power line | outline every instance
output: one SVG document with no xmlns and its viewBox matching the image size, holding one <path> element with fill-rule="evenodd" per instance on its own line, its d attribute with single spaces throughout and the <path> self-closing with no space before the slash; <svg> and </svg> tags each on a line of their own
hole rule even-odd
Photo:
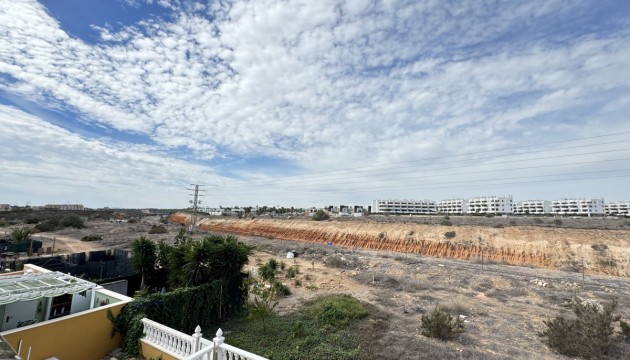
<svg viewBox="0 0 630 360">
<path fill-rule="evenodd" d="M 508 163 L 525 162 L 537 160 L 546 160 L 570 157 L 608 153 L 630 150 L 630 148 L 624 148 L 622 149 L 606 150 L 571 154 L 550 156 L 524 159 L 519 159 L 481 164 L 468 164 L 439 168 L 423 168 L 424 171 L 437 171 L 458 168 L 478 167 L 482 165 L 488 166 L 504 164 Z M 352 175 L 341 176 L 324 179 L 309 179 L 301 180 L 299 184 L 303 185 L 308 183 L 323 182 L 335 180 L 339 180 L 356 179 L 358 175 L 354 174 Z M 266 180 L 271 185 L 279 185 L 278 182 L 283 181 L 296 181 L 288 177 L 287 179 L 278 181 Z M 260 184 L 256 184 L 255 181 L 248 181 L 242 185 L 254 186 L 258 185 L 259 186 L 265 185 L 264 183 Z M 409 170 L 405 171 L 397 172 L 388 172 L 387 175 L 402 174 L 408 173 Z M 231 186 L 221 186 L 222 189 L 239 188 L 243 186 L 233 185 Z M 364 172 L 360 175 L 366 175 Z M 545 166 L 537 166 L 541 168 Z"/>
<path fill-rule="evenodd" d="M 190 233 L 196 233 L 197 214 L 198 206 L 201 202 L 199 198 L 204 196 L 198 193 L 207 191 L 201 188 L 206 185 L 193 184 L 189 184 L 194 188 L 187 188 L 187 190 L 194 192 L 188 195 L 193 196 L 193 200 L 189 201 L 192 203 L 193 216 L 192 223 L 190 227 Z"/>
<path fill-rule="evenodd" d="M 387 166 L 382 169 L 400 168 L 390 166 L 394 165 L 414 163 L 431 160 L 436 160 L 443 159 L 466 156 L 471 156 L 467 154 L 449 155 L 397 162 L 393 162 L 385 164 L 364 166 L 351 168 L 332 170 L 318 173 L 297 175 L 289 177 L 273 177 L 265 179 L 260 179 L 260 181 L 284 181 L 288 181 L 292 179 L 298 179 L 303 177 L 322 176 L 339 172 L 357 171 L 362 169 L 377 168 Z M 475 154 L 480 154 L 489 153 L 526 148 L 537 146 L 541 146 L 599 138 L 630 134 L 630 131 L 622 132 L 586 137 L 562 140 L 550 142 L 510 147 L 490 150 L 475 151 Z M 487 159 L 506 156 L 515 156 L 534 153 L 569 149 L 592 146 L 607 145 L 617 143 L 626 143 L 630 140 L 623 140 L 619 141 L 594 144 L 589 144 L 571 147 L 553 149 L 529 151 L 523 153 L 499 155 L 481 158 L 476 158 L 476 160 L 483 159 Z M 467 159 L 456 160 L 459 161 L 467 161 Z M 249 180 L 251 182 L 258 180 Z"/>
</svg>

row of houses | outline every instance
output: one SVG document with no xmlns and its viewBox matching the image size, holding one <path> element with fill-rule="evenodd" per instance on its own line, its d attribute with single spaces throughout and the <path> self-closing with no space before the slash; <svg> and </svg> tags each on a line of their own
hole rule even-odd
<svg viewBox="0 0 630 360">
<path fill-rule="evenodd" d="M 603 198 L 568 198 L 553 200 L 530 200 L 514 202 L 512 196 L 483 196 L 467 199 L 449 199 L 440 201 L 426 200 L 396 199 L 380 199 L 372 201 L 371 213 L 405 214 L 492 214 L 537 215 L 565 215 L 588 216 L 594 215 L 621 216 L 630 216 L 630 201 L 612 202 L 605 202 Z"/>
</svg>

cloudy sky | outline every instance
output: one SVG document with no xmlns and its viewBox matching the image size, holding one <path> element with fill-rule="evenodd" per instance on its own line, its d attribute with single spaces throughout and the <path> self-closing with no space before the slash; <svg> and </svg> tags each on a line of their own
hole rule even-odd
<svg viewBox="0 0 630 360">
<path fill-rule="evenodd" d="M 90 207 L 186 207 L 189 184 L 205 184 L 204 206 L 367 204 L 375 198 L 443 199 L 487 195 L 511 195 L 517 200 L 575 197 L 603 197 L 607 200 L 630 200 L 630 0 L 433 1 L 429 0 L 270 0 L 197 2 L 182 0 L 17 0 L 0 2 L 0 204 L 82 203 Z"/>
</svg>

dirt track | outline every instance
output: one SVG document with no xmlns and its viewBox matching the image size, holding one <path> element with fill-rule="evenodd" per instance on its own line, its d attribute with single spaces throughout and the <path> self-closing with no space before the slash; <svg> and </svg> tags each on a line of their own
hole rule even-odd
<svg viewBox="0 0 630 360">
<path fill-rule="evenodd" d="M 544 268 L 580 271 L 583 260 L 586 273 L 630 277 L 630 230 L 575 229 L 528 226 L 511 226 L 500 228 L 473 226 L 448 226 L 411 223 L 381 223 L 363 220 L 351 221 L 334 221 L 317 222 L 300 219 L 281 220 L 264 219 L 208 218 L 199 221 L 198 227 L 203 230 L 321 244 L 333 243 L 337 247 L 390 251 L 426 255 L 435 257 L 468 260 L 481 259 L 482 253 L 486 260 L 514 265 L 531 265 Z M 186 224 L 190 218 L 185 214 L 176 214 L 172 220 Z M 597 251 L 591 247 L 597 244 L 605 244 L 605 250 Z M 453 231 L 457 234 L 451 239 L 446 239 L 445 233 Z"/>
</svg>

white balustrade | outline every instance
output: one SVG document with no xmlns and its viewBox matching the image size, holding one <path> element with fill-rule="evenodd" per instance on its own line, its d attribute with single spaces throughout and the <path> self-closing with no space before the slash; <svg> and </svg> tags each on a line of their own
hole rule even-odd
<svg viewBox="0 0 630 360">
<path fill-rule="evenodd" d="M 144 331 L 145 335 L 144 340 L 157 347 L 176 355 L 189 355 L 198 350 L 197 349 L 198 340 L 201 336 L 199 327 L 197 327 L 195 334 L 191 336 L 173 329 L 151 320 L 143 318 Z M 199 332 L 198 336 L 195 335 Z"/>
<path fill-rule="evenodd" d="M 198 325 L 193 335 L 188 335 L 180 332 L 148 319 L 144 318 L 142 319 L 145 334 L 144 341 L 161 350 L 167 351 L 182 360 L 268 360 L 268 359 L 224 343 L 224 339 L 222 329 L 218 329 L 216 336 L 212 341 L 202 338 L 201 330 Z"/>
</svg>

